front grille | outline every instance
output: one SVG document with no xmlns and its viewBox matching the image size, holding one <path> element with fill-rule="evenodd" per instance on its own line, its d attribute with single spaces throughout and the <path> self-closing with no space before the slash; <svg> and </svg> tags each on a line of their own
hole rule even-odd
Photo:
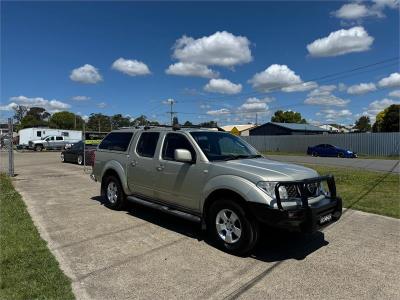
<svg viewBox="0 0 400 300">
<path fill-rule="evenodd" d="M 286 186 L 287 193 L 289 198 L 298 198 L 300 197 L 297 186 L 295 185 L 290 185 Z"/>
<path fill-rule="evenodd" d="M 306 184 L 305 193 L 307 197 L 314 197 L 319 196 L 320 192 L 320 184 L 318 183 L 308 183 L 310 184 Z M 296 184 L 286 184 L 288 185 L 284 185 L 286 189 L 288 196 L 288 198 L 301 198 L 300 189 L 298 185 Z"/>
</svg>

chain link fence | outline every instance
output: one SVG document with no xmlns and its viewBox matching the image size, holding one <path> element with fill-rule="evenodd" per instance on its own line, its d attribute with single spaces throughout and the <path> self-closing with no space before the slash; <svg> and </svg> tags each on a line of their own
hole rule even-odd
<svg viewBox="0 0 400 300">
<path fill-rule="evenodd" d="M 3 132 L 0 137 L 0 172 L 5 173 L 11 177 L 13 177 L 15 173 L 14 172 L 14 158 L 13 135 L 13 122 L 12 118 L 8 118 L 8 132 L 5 133 Z"/>
</svg>

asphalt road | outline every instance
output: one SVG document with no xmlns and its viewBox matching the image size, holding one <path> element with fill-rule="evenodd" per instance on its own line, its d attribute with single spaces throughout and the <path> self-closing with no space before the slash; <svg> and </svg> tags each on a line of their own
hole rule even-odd
<svg viewBox="0 0 400 300">
<path fill-rule="evenodd" d="M 188 299 L 301 299 L 353 298 L 400 299 L 400 291 L 398 287 L 400 257 L 399 253 L 400 231 L 400 220 L 351 210 L 347 210 L 339 222 L 314 235 L 291 234 L 267 230 L 262 236 L 262 242 L 250 256 L 243 258 L 229 255 L 214 248 L 205 241 L 197 225 L 139 206 L 131 206 L 127 211 L 113 211 L 106 208 L 99 196 L 99 185 L 91 181 L 80 166 L 60 163 L 57 153 L 16 153 L 15 187 L 21 193 L 31 215 L 42 236 L 60 263 L 62 269 L 73 280 L 73 289 L 77 299 L 135 299 L 139 298 Z"/>
<path fill-rule="evenodd" d="M 391 172 L 396 173 L 400 173 L 399 160 L 370 159 L 362 159 L 358 158 L 354 159 L 345 158 L 323 157 L 301 156 L 277 155 L 267 155 L 268 158 L 279 161 L 298 163 L 316 164 L 321 165 L 331 166 L 346 167 L 362 169 L 374 171 Z"/>
</svg>

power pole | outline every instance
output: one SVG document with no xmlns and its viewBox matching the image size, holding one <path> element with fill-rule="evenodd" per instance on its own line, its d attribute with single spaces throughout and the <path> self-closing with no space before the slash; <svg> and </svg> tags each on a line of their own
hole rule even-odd
<svg viewBox="0 0 400 300">
<path fill-rule="evenodd" d="M 172 127 L 173 124 L 173 117 L 176 112 L 173 111 L 173 105 L 175 104 L 175 100 L 171 99 L 168 100 L 168 101 L 170 104 L 170 113 L 169 111 L 170 117 L 170 121 Z"/>
<path fill-rule="evenodd" d="M 98 132 L 100 133 L 101 132 L 100 129 L 100 117 L 98 120 Z"/>
<path fill-rule="evenodd" d="M 259 124 L 258 123 L 258 113 L 256 111 L 256 118 L 255 125 Z"/>
</svg>

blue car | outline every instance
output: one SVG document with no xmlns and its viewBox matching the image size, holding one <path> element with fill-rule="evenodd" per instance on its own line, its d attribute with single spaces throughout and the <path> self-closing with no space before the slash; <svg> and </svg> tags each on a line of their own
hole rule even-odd
<svg viewBox="0 0 400 300">
<path fill-rule="evenodd" d="M 337 147 L 329 144 L 320 144 L 312 147 L 308 147 L 307 152 L 308 155 L 326 157 L 330 157 L 351 158 L 355 158 L 358 156 L 355 152 Z"/>
</svg>

